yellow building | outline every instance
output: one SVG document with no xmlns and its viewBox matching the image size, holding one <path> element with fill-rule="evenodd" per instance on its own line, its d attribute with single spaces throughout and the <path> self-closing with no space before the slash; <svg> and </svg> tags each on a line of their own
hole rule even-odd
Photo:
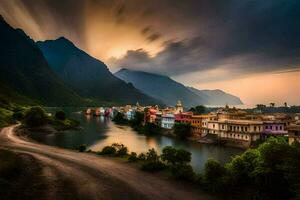
<svg viewBox="0 0 300 200">
<path fill-rule="evenodd" d="M 288 138 L 289 144 L 291 144 L 296 141 L 300 142 L 300 121 L 295 122 L 297 123 L 291 125 L 287 127 L 288 133 Z"/>
<path fill-rule="evenodd" d="M 192 129 L 193 134 L 197 135 L 201 135 L 202 133 L 202 115 L 193 115 L 191 119 L 191 123 Z"/>
</svg>

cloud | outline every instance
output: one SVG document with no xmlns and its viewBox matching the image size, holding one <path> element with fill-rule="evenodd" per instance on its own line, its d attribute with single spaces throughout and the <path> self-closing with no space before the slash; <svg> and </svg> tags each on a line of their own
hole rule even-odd
<svg viewBox="0 0 300 200">
<path fill-rule="evenodd" d="M 39 1 L 31 0 L 1 0 L 0 5 L 0 11 L 9 16 L 11 20 L 28 28 L 27 32 L 34 38 L 43 39 L 50 39 L 63 35 L 73 40 L 82 48 L 92 46 L 102 45 L 109 40 L 108 44 L 120 45 L 113 48 L 119 57 L 127 50 L 125 57 L 118 59 L 112 59 L 114 66 L 143 70 L 174 76 L 196 72 L 204 72 L 210 70 L 221 70 L 226 69 L 236 76 L 247 74 L 265 72 L 273 72 L 299 69 L 300 59 L 300 0 L 294 0 L 226 0 L 185 0 L 117 0 L 113 1 L 97 0 L 67 0 L 63 1 L 43 0 Z M 101 55 L 95 51 L 103 48 L 94 48 L 94 54 Z M 105 51 L 108 51 L 108 47 L 104 47 Z M 152 51 L 156 49 L 154 57 Z M 121 32 L 116 33 L 115 29 Z"/>
<path fill-rule="evenodd" d="M 184 26 L 193 33 L 174 41 L 168 42 L 165 46 L 163 50 L 153 57 L 148 56 L 150 53 L 145 50 L 128 51 L 126 55 L 115 63 L 119 68 L 125 63 L 127 68 L 137 69 L 175 76 L 196 71 L 204 71 L 223 68 L 230 70 L 235 74 L 247 74 L 263 72 L 270 72 L 300 69 L 300 1 L 294 0 L 261 1 L 257 0 L 247 1 L 232 0 L 226 1 L 211 1 L 201 0 L 197 1 L 189 1 L 184 4 L 174 0 L 174 6 L 165 7 L 166 1 L 160 4 L 161 8 L 168 17 L 164 17 L 159 13 L 156 20 L 160 20 L 161 24 L 180 27 Z M 150 32 L 150 28 L 147 27 L 142 30 L 143 35 Z"/>
</svg>

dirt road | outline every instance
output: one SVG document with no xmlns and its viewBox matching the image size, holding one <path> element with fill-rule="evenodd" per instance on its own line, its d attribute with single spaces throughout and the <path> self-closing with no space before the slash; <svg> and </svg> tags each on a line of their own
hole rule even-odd
<svg viewBox="0 0 300 200">
<path fill-rule="evenodd" d="M 107 158 L 87 153 L 81 153 L 74 151 L 58 148 L 36 143 L 17 136 L 14 132 L 15 126 L 1 129 L 0 138 L 0 147 L 31 156 L 41 164 L 43 173 L 43 177 L 47 185 L 47 190 L 44 196 L 38 199 L 119 199 L 153 199 L 157 200 L 164 199 L 178 199 L 182 200 L 205 199 L 212 199 L 210 196 L 189 185 L 161 177 L 154 174 L 144 172 L 125 163 Z M 27 183 L 30 184 L 30 179 Z"/>
</svg>

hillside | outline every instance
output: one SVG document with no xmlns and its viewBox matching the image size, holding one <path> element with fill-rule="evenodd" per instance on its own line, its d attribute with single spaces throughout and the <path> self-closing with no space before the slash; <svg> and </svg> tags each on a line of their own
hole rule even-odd
<svg viewBox="0 0 300 200">
<path fill-rule="evenodd" d="M 233 105 L 242 104 L 239 98 L 232 95 L 224 92 L 220 90 L 200 90 L 193 88 L 186 87 L 182 84 L 177 82 L 166 76 L 145 72 L 139 71 L 135 71 L 127 69 L 122 69 L 114 74 L 120 78 L 129 83 L 131 83 L 137 88 L 150 96 L 160 100 L 164 103 L 169 106 L 175 105 L 178 100 L 183 101 L 185 107 L 189 107 L 197 105 L 223 105 L 228 104 Z"/>
<path fill-rule="evenodd" d="M 22 30 L 13 28 L 8 24 L 5 21 L 1 16 L 0 19 L 0 86 L 0 91 L 5 91 L 5 95 L 2 95 L 1 98 L 11 101 L 17 101 L 20 97 L 24 98 L 22 101 L 26 99 L 35 99 L 35 101 L 47 106 L 80 105 L 83 101 L 78 95 L 69 88 L 65 86 L 63 82 L 49 67 L 42 53 L 32 39 L 29 38 Z"/>
<path fill-rule="evenodd" d="M 75 46 L 72 42 L 62 36 L 56 40 L 49 40 L 42 42 L 37 42 L 38 45 L 51 67 L 59 76 L 62 79 L 73 89 L 80 95 L 86 98 L 94 99 L 100 101 L 124 103 L 134 103 L 139 102 L 142 104 L 161 104 L 158 101 L 144 94 L 133 86 L 114 76 L 108 69 L 104 63 L 94 58 Z"/>
</svg>

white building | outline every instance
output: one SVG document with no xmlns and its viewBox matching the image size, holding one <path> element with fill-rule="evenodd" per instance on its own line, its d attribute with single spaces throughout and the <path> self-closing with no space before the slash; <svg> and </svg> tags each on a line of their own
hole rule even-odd
<svg viewBox="0 0 300 200">
<path fill-rule="evenodd" d="M 258 140 L 261 136 L 264 130 L 262 121 L 242 120 L 223 120 L 225 119 L 221 120 L 204 121 L 205 125 L 203 128 L 205 133 L 209 134 L 213 134 L 217 135 L 219 139 L 228 139 L 233 140 L 246 141 L 250 142 Z"/>
<path fill-rule="evenodd" d="M 166 115 L 162 115 L 161 120 L 161 126 L 162 128 L 171 129 L 173 128 L 175 122 L 175 118 L 174 114 L 164 114 Z"/>
</svg>

